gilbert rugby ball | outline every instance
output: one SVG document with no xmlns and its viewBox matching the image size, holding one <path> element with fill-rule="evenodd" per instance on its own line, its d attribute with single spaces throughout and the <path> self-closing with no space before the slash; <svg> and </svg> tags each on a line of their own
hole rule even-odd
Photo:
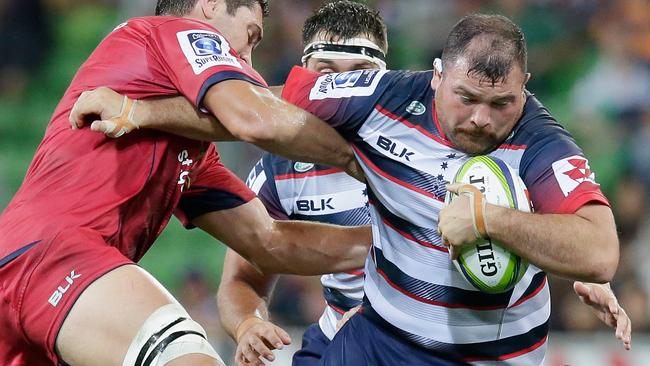
<svg viewBox="0 0 650 366">
<path fill-rule="evenodd" d="M 499 293 L 507 291 L 514 287 L 527 270 L 528 264 L 525 260 L 510 252 L 491 240 L 486 240 L 474 245 L 464 247 L 457 259 L 453 261 L 456 268 L 470 284 L 479 290 L 488 293 Z M 524 183 L 515 171 L 500 159 L 488 156 L 477 156 L 468 160 L 459 170 L 454 178 L 454 182 L 473 184 L 485 195 L 487 203 L 520 210 L 530 213 L 531 207 Z M 448 193 L 446 197 L 446 202 L 451 202 L 457 194 Z M 488 231 L 490 222 L 496 218 L 491 218 L 487 221 Z"/>
</svg>

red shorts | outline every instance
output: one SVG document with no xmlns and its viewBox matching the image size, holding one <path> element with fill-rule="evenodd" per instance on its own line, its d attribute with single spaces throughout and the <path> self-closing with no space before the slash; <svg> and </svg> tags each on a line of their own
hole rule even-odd
<svg viewBox="0 0 650 366">
<path fill-rule="evenodd" d="M 26 366 L 57 365 L 59 361 L 55 351 L 55 341 L 64 319 L 79 296 L 91 283 L 106 273 L 120 266 L 133 263 L 115 248 L 108 245 L 98 233 L 92 230 L 75 228 L 70 230 L 65 230 L 49 238 L 36 242 L 12 260 L 5 256 L 5 264 L 0 267 L 0 345 L 0 366 Z"/>
</svg>

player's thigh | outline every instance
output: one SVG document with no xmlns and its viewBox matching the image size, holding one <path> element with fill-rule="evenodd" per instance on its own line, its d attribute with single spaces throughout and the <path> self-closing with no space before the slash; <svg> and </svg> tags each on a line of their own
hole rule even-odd
<svg viewBox="0 0 650 366">
<path fill-rule="evenodd" d="M 110 272 L 98 279 L 85 290 L 77 300 L 63 323 L 56 342 L 56 348 L 62 360 L 74 366 L 80 365 L 122 365 L 131 344 L 136 342 L 135 353 L 142 352 L 150 355 L 154 347 L 140 347 L 134 339 L 142 335 L 141 329 L 150 316 L 162 307 L 169 304 L 177 304 L 176 300 L 150 275 L 146 271 L 135 265 L 125 265 Z M 216 359 L 200 354 L 193 354 L 178 358 L 167 365 L 220 365 Z M 160 323 L 160 329 L 151 330 L 152 334 L 162 330 L 166 325 Z"/>
</svg>

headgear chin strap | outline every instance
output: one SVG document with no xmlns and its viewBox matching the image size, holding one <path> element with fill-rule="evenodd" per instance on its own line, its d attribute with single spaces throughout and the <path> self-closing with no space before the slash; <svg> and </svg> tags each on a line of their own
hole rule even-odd
<svg viewBox="0 0 650 366">
<path fill-rule="evenodd" d="M 302 62 L 304 63 L 311 57 L 322 59 L 360 59 L 369 61 L 375 64 L 381 69 L 386 69 L 386 60 L 384 52 L 373 42 L 365 38 L 352 38 L 337 42 L 330 42 L 318 41 L 311 43 L 304 48 Z"/>
</svg>

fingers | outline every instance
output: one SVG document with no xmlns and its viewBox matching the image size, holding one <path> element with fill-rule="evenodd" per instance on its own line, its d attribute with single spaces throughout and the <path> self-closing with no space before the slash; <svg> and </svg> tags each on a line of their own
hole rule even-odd
<svg viewBox="0 0 650 366">
<path fill-rule="evenodd" d="M 591 291 L 590 287 L 589 287 L 582 282 L 576 280 L 573 284 L 573 288 L 575 293 L 579 296 L 580 300 L 585 304 L 590 295 Z"/>
<path fill-rule="evenodd" d="M 463 183 L 451 183 L 447 185 L 447 191 L 458 194 L 459 193 L 459 189 L 464 185 L 466 185 Z"/>
<path fill-rule="evenodd" d="M 624 309 L 620 308 L 617 309 L 616 324 L 616 338 L 622 341 L 625 349 L 630 351 L 631 347 L 631 321 L 627 315 Z"/>
<path fill-rule="evenodd" d="M 241 364 L 254 365 L 262 365 L 260 358 L 261 357 L 269 361 L 274 361 L 275 357 L 272 351 L 275 349 L 281 349 L 286 345 L 291 344 L 291 338 L 287 332 L 269 322 L 264 322 L 252 326 L 240 337 L 240 341 L 237 348 L 238 355 L 241 354 L 242 362 L 248 362 Z"/>
<path fill-rule="evenodd" d="M 92 96 L 93 91 L 85 91 L 81 93 L 81 94 L 73 106 L 73 107 L 69 116 L 69 121 L 73 129 L 77 129 L 83 127 L 86 116 L 94 114 L 100 115 L 101 110 L 98 110 L 94 104 L 94 100 Z"/>
<path fill-rule="evenodd" d="M 281 345 L 280 343 L 278 347 L 276 344 L 276 348 L 281 349 L 283 344 L 286 345 L 290 345 L 292 341 L 290 335 L 285 331 L 282 328 L 276 327 L 276 331 L 282 343 Z"/>
</svg>

